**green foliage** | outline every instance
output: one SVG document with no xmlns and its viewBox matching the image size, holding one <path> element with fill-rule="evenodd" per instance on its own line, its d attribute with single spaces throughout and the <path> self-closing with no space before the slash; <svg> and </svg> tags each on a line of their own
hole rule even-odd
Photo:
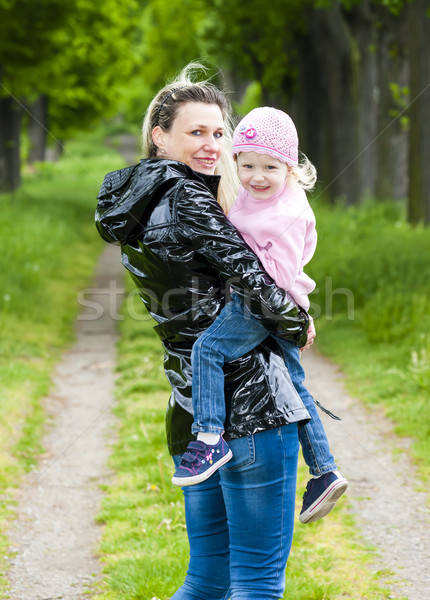
<svg viewBox="0 0 430 600">
<path fill-rule="evenodd" d="M 297 36 L 305 28 L 304 13 L 304 3 L 299 0 L 274 0 L 268 5 L 258 0 L 251 0 L 245 4 L 229 0 L 212 0 L 206 4 L 207 13 L 203 26 L 204 40 L 209 56 L 217 58 L 235 77 L 238 81 L 258 81 L 266 91 L 278 97 L 290 93 L 295 85 L 296 78 Z"/>
<path fill-rule="evenodd" d="M 199 44 L 199 28 L 205 12 L 205 3 L 200 0 L 173 0 L 167 3 L 162 0 L 150 0 L 146 5 L 143 13 L 142 28 L 144 32 L 141 41 L 141 54 L 145 76 L 145 84 L 155 89 L 165 84 L 165 77 L 171 77 L 187 63 L 201 55 L 201 48 Z"/>
<path fill-rule="evenodd" d="M 430 293 L 430 230 L 425 228 L 413 228 L 405 223 L 403 206 L 393 203 L 369 203 L 359 207 L 327 206 L 320 202 L 314 202 L 319 240 L 316 254 L 306 271 L 318 282 L 316 292 L 312 296 L 312 309 L 317 317 L 318 346 L 339 363 L 349 376 L 350 388 L 367 402 L 381 404 L 394 423 L 397 433 L 414 437 L 413 451 L 418 460 L 423 474 L 430 474 L 430 408 L 428 401 L 430 386 L 430 309 L 428 300 Z"/>
<path fill-rule="evenodd" d="M 372 0 L 372 3 L 378 5 L 378 4 L 388 9 L 391 13 L 395 15 L 399 15 L 407 2 L 414 1 L 412 0 Z M 320 9 L 327 9 L 336 4 L 335 0 L 313 0 L 313 4 L 315 8 Z M 340 0 L 340 4 L 347 10 L 349 10 L 356 5 L 362 3 L 362 0 Z"/>
<path fill-rule="evenodd" d="M 117 89 L 127 82 L 136 60 L 132 43 L 136 27 L 137 1 L 133 0 L 126 3 L 119 3 L 114 0 L 73 0 L 65 3 L 58 0 L 12 0 L 7 7 L 0 7 L 0 62 L 2 69 L 4 92 L 31 100 L 42 94 L 49 96 L 50 132 L 64 140 L 73 131 L 86 128 L 98 119 L 112 115 L 118 104 Z"/>
<path fill-rule="evenodd" d="M 121 106 L 121 113 L 129 120 L 136 122 L 142 119 L 143 113 L 155 93 L 161 87 L 188 63 L 197 59 L 202 63 L 202 58 L 206 53 L 202 40 L 200 28 L 206 10 L 205 3 L 201 0 L 172 0 L 168 2 L 161 0 L 150 0 L 140 3 L 141 9 L 136 16 L 136 33 L 133 39 L 133 52 L 136 59 L 131 76 L 120 89 Z"/>
<path fill-rule="evenodd" d="M 400 85 L 394 82 L 390 83 L 390 89 L 395 106 L 396 107 L 389 110 L 389 115 L 394 118 L 399 117 L 401 126 L 403 131 L 407 131 L 409 128 L 409 117 L 405 113 L 409 105 L 410 99 L 410 92 L 409 87 Z"/>
<path fill-rule="evenodd" d="M 253 109 L 257 107 L 262 105 L 262 87 L 260 83 L 256 81 L 254 81 L 247 86 L 244 96 L 241 102 L 233 103 L 233 107 L 236 113 L 241 117 L 245 116 L 248 113 Z"/>
<path fill-rule="evenodd" d="M 205 61 L 217 65 L 226 75 L 227 87 L 235 88 L 238 83 L 254 81 L 265 90 L 282 97 L 293 89 L 296 79 L 296 67 L 297 47 L 295 36 L 303 30 L 305 23 L 303 16 L 304 4 L 301 0 L 276 0 L 266 6 L 258 0 L 252 0 L 245 5 L 229 0 L 210 0 L 206 2 L 199 0 L 173 0 L 167 3 L 163 0 L 148 0 L 139 18 L 139 26 L 142 33 L 140 39 L 136 39 L 135 52 L 140 60 L 140 68 L 136 67 L 135 75 L 129 88 L 134 87 L 134 92 L 126 91 L 123 95 L 132 101 L 131 111 L 140 116 L 156 90 L 187 63 L 194 60 Z M 214 76 L 219 77 L 215 68 Z"/>
<path fill-rule="evenodd" d="M 406 3 L 414 0 L 379 0 L 379 3 L 386 7 L 393 15 L 399 15 L 402 11 Z"/>
<path fill-rule="evenodd" d="M 15 95 L 20 96 L 31 93 L 33 85 L 37 84 L 40 73 L 35 67 L 35 63 L 51 59 L 55 51 L 55 41 L 52 36 L 60 29 L 66 25 L 69 17 L 76 9 L 76 0 L 71 0 L 65 3 L 60 0 L 8 0 L 0 3 L 0 63 L 3 69 L 3 77 L 7 86 L 12 88 Z"/>
<path fill-rule="evenodd" d="M 365 203 L 357 207 L 346 207 L 338 205 L 327 210 L 321 202 L 313 202 L 317 215 L 319 241 L 316 257 L 307 270 L 317 279 L 318 291 L 311 299 L 325 312 L 333 299 L 333 310 L 343 309 L 344 298 L 329 297 L 330 291 L 341 287 L 350 290 L 353 295 L 355 309 L 360 309 L 374 303 L 378 293 L 379 305 L 384 299 L 399 293 L 410 298 L 410 304 L 414 295 L 428 293 L 430 266 L 428 259 L 430 252 L 430 237 L 427 229 L 413 229 L 404 222 L 402 205 L 391 203 Z M 323 285 L 326 278 L 331 278 L 332 286 Z"/>
<path fill-rule="evenodd" d="M 100 119 L 112 116 L 118 107 L 118 89 L 128 83 L 137 60 L 132 42 L 136 34 L 137 3 L 133 0 L 126 3 L 119 3 L 114 0 L 106 0 L 94 3 L 90 0 L 77 0 L 77 11 L 69 21 L 67 27 L 57 32 L 55 38 L 57 50 L 56 59 L 41 66 L 45 75 L 44 90 L 40 84 L 37 89 L 50 97 L 50 117 L 53 133 L 62 139 L 70 135 L 70 131 L 86 129 L 90 125 Z"/>
</svg>

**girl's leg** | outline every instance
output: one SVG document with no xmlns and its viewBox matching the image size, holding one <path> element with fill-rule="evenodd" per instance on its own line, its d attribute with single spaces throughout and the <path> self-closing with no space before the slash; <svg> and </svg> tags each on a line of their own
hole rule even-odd
<svg viewBox="0 0 430 600">
<path fill-rule="evenodd" d="M 192 356 L 192 370 L 193 374 L 192 391 L 194 418 L 192 433 L 204 432 L 221 434 L 224 429 L 225 413 L 224 384 L 224 374 L 223 369 L 224 363 L 239 358 L 255 347 L 268 336 L 267 330 L 245 310 L 241 302 L 234 295 L 232 300 L 228 302 L 215 321 L 198 339 L 193 345 Z"/>
<path fill-rule="evenodd" d="M 219 480 L 219 474 L 215 473 L 211 478 L 202 483 L 189 487 L 183 488 L 185 504 L 185 514 L 190 550 L 190 556 L 188 569 L 184 583 L 171 598 L 171 600 L 224 600 L 229 597 L 228 592 L 230 582 L 229 565 L 229 534 L 222 490 Z M 176 467 L 180 464 L 181 455 L 173 456 Z"/>
<path fill-rule="evenodd" d="M 172 483 L 179 486 L 193 486 L 210 477 L 214 472 L 231 459 L 232 452 L 229 446 L 220 435 L 224 429 L 225 414 L 224 379 L 223 367 L 225 362 L 237 359 L 256 346 L 269 335 L 266 329 L 246 311 L 240 301 L 233 296 L 232 301 L 227 304 L 213 324 L 193 345 L 192 358 L 193 379 L 192 388 L 194 419 L 191 431 L 197 435 L 197 441 L 190 442 L 179 466 L 172 477 Z"/>
<path fill-rule="evenodd" d="M 233 451 L 233 459 L 219 470 L 224 495 L 229 527 L 230 541 L 230 558 L 231 600 L 277 600 L 282 597 L 285 586 L 285 569 L 291 546 L 293 533 L 298 447 L 297 424 L 292 424 L 235 440 L 229 442 Z"/>
<path fill-rule="evenodd" d="M 293 383 L 311 417 L 311 421 L 299 430 L 299 437 L 302 448 L 304 459 L 314 477 L 308 482 L 299 518 L 302 523 L 309 523 L 322 518 L 330 512 L 340 497 L 347 490 L 348 482 L 336 469 L 336 465 L 330 450 L 328 441 L 314 401 L 304 385 L 304 372 L 300 363 L 299 350 L 297 346 L 289 342 L 281 340 L 280 344 L 283 351 L 285 361 Z"/>
<path fill-rule="evenodd" d="M 333 471 L 337 469 L 332 453 L 331 453 L 328 440 L 316 406 L 313 398 L 304 385 L 305 374 L 300 362 L 299 348 L 294 344 L 290 342 L 276 338 L 282 349 L 285 362 L 294 386 L 309 413 L 311 417 L 311 421 L 303 427 L 299 429 L 299 439 L 302 447 L 303 457 L 312 475 L 319 476 Z"/>
</svg>

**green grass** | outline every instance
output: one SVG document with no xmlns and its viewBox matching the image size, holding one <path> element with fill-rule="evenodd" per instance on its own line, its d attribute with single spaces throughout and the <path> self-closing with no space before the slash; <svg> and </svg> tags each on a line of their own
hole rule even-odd
<svg viewBox="0 0 430 600">
<path fill-rule="evenodd" d="M 103 246 L 94 227 L 95 198 L 104 173 L 124 165 L 117 153 L 104 147 L 100 136 L 86 134 L 67 145 L 63 158 L 55 164 L 42 163 L 25 172 L 23 186 L 16 193 L 0 195 L 0 329 L 2 333 L 0 341 L 0 386 L 1 392 L 0 415 L 0 558 L 6 555 L 6 542 L 4 534 L 10 514 L 6 506 L 13 501 L 21 477 L 34 463 L 42 450 L 40 440 L 45 419 L 40 400 L 50 390 L 52 370 L 64 349 L 70 345 L 74 337 L 74 321 L 78 312 L 77 291 L 89 284 L 99 254 Z M 5 581 L 0 579 L 0 590 Z"/>
<path fill-rule="evenodd" d="M 349 390 L 371 407 L 378 407 L 391 419 L 396 434 L 411 437 L 411 451 L 422 477 L 428 482 L 430 474 L 430 405 L 428 401 L 430 389 L 430 229 L 421 227 L 413 228 L 405 223 L 401 205 L 392 203 L 372 204 L 347 209 L 341 206 L 329 207 L 317 201 L 314 206 L 317 218 L 319 240 L 316 254 L 307 271 L 317 282 L 318 290 L 310 297 L 317 320 L 317 340 L 320 350 L 340 365 L 347 376 L 346 383 Z"/>
<path fill-rule="evenodd" d="M 152 328 L 154 323 L 143 316 L 142 321 L 130 318 L 129 313 L 139 314 L 136 305 L 132 311 L 123 309 L 126 319 L 121 324 L 121 340 L 118 347 L 119 352 L 116 413 L 119 420 L 118 438 L 110 462 L 116 478 L 105 490 L 106 494 L 98 520 L 104 525 L 104 534 L 100 549 L 105 571 L 105 579 L 96 595 L 97 600 L 166 600 L 181 584 L 187 568 L 188 545 L 184 523 L 184 511 L 181 490 L 171 484 L 172 462 L 167 451 L 164 429 L 164 415 L 170 392 L 163 371 L 161 346 Z M 374 558 L 374 552 L 365 546 L 356 533 L 353 519 L 348 510 L 348 502 L 345 498 L 329 518 L 308 526 L 303 526 L 297 521 L 292 553 L 287 571 L 287 589 L 284 597 L 290 600 L 331 600 L 345 598 L 360 600 L 382 600 L 390 595 L 380 584 L 383 574 L 374 571 L 370 563 Z M 301 465 L 297 498 L 297 510 L 299 510 L 307 476 L 305 468 Z"/>
</svg>

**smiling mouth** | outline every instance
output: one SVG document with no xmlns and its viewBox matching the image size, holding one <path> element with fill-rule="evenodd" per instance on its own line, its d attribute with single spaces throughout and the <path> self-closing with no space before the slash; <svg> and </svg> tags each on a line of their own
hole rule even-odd
<svg viewBox="0 0 430 600">
<path fill-rule="evenodd" d="M 268 189 L 269 189 L 270 186 L 251 186 L 254 190 L 259 191 L 264 191 Z"/>
<path fill-rule="evenodd" d="M 215 163 L 215 159 L 211 158 L 206 158 L 194 157 L 194 159 L 203 164 L 207 166 L 213 166 Z"/>
</svg>

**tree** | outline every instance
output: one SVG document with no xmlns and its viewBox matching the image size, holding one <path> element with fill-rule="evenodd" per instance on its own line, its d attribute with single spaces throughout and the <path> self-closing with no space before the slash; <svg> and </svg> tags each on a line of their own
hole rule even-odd
<svg viewBox="0 0 430 600">
<path fill-rule="evenodd" d="M 301 43 L 302 51 L 299 55 L 301 77 L 299 95 L 304 107 L 300 124 L 308 138 L 307 145 L 311 147 L 324 180 L 324 187 L 330 190 L 330 197 L 343 196 L 350 203 L 355 203 L 365 196 L 376 196 L 380 198 L 404 198 L 406 194 L 408 136 L 404 118 L 398 118 L 406 102 L 408 86 L 408 60 L 406 30 L 399 2 L 364 0 L 358 2 L 319 2 L 308 10 L 307 22 L 310 28 Z M 394 14 L 392 3 L 397 6 Z"/>
<path fill-rule="evenodd" d="M 188 63 L 197 59 L 205 54 L 202 42 L 200 28 L 205 12 L 205 3 L 201 0 L 171 0 L 167 3 L 163 0 L 151 0 L 143 3 L 141 26 L 141 35 L 136 49 L 140 59 L 140 67 L 135 74 L 143 80 L 147 94 L 144 99 L 144 103 L 140 103 L 141 108 L 151 100 L 153 93 L 165 84 L 167 78 L 172 77 Z"/>
<path fill-rule="evenodd" d="M 243 90 L 243 82 L 257 81 L 262 87 L 262 102 L 276 105 L 290 113 L 298 125 L 301 148 L 317 165 L 321 182 L 332 198 L 344 197 L 348 203 L 355 203 L 365 196 L 400 198 L 406 196 L 408 139 L 407 120 L 403 113 L 408 99 L 409 69 L 408 45 L 405 14 L 407 6 L 403 0 L 338 0 L 276 1 L 266 5 L 256 0 L 251 0 L 245 5 L 228 0 L 212 0 L 207 3 L 204 33 L 205 44 L 215 61 L 221 61 L 230 73 L 229 80 L 235 90 Z"/>
<path fill-rule="evenodd" d="M 399 12 L 388 11 L 383 7 L 375 7 L 377 40 L 375 53 L 377 58 L 377 129 L 375 133 L 375 165 L 376 169 L 373 193 L 378 199 L 406 199 L 408 187 L 409 123 L 404 111 L 409 99 L 409 87 L 410 65 L 409 55 L 406 10 Z"/>
<path fill-rule="evenodd" d="M 32 102 L 27 101 L 26 108 L 28 123 L 29 153 L 27 162 L 31 163 L 44 160 L 47 140 L 48 126 L 48 115 L 49 97 L 45 94 L 41 94 Z"/>
<path fill-rule="evenodd" d="M 410 130 L 410 142 L 409 163 L 410 177 L 408 215 L 411 223 L 430 223 L 430 79 L 430 10 L 428 0 L 415 0 L 410 9 L 409 33 L 410 43 L 410 66 L 411 70 L 410 91 L 411 102 L 409 108 Z"/>
<path fill-rule="evenodd" d="M 118 107 L 118 90 L 127 83 L 138 60 L 134 52 L 133 41 L 138 30 L 136 22 L 138 15 L 138 2 L 119 3 L 115 0 L 76 0 L 78 10 L 70 18 L 67 27 L 57 31 L 54 37 L 56 49 L 56 59 L 45 64 L 42 69 L 45 74 L 44 84 L 39 86 L 39 91 L 47 95 L 50 106 L 49 114 L 51 131 L 54 136 L 63 139 L 69 137 L 75 130 L 84 130 L 99 120 L 113 115 Z"/>
<path fill-rule="evenodd" d="M 74 0 L 64 3 L 60 0 L 0 0 L 0 152 L 0 190 L 14 189 L 20 184 L 19 168 L 21 123 L 23 108 L 23 98 L 32 92 L 33 86 L 37 84 L 40 74 L 35 67 L 38 61 L 43 61 L 53 53 L 52 34 L 65 24 L 70 13 L 75 7 Z"/>
<path fill-rule="evenodd" d="M 133 67 L 134 57 L 131 41 L 137 4 L 133 1 L 126 3 L 119 3 L 114 0 L 71 0 L 65 4 L 60 0 L 0 0 L 0 63 L 3 67 L 3 103 L 9 111 L 3 109 L 0 115 L 3 120 L 0 128 L 8 134 L 0 147 L 0 189 L 14 189 L 20 182 L 13 174 L 19 173 L 19 122 L 12 132 L 7 132 L 5 120 L 10 121 L 13 110 L 21 115 L 24 106 L 28 107 L 40 101 L 40 97 L 45 97 L 49 107 L 49 132 L 55 137 L 63 138 L 78 129 L 84 129 L 97 120 L 112 113 L 117 102 L 117 88 L 125 82 Z M 48 122 L 43 120 L 48 111 L 44 110 L 33 122 L 42 142 L 48 128 Z M 13 157 L 8 149 L 12 146 L 15 150 Z"/>
<path fill-rule="evenodd" d="M 12 190 L 18 187 L 20 183 L 19 157 L 20 153 L 19 138 L 19 134 L 21 126 L 22 110 L 20 106 L 11 95 L 0 97 L 0 190 Z"/>
<path fill-rule="evenodd" d="M 329 189 L 332 197 L 344 196 L 348 203 L 358 202 L 360 193 L 358 156 L 359 152 L 357 131 L 360 118 L 360 109 L 358 99 L 358 91 L 360 75 L 360 54 L 353 28 L 359 27 L 358 23 L 366 18 L 363 14 L 354 15 L 355 19 L 348 19 L 340 3 L 335 2 L 329 7 L 314 9 L 308 15 L 308 32 L 301 47 L 306 44 L 309 48 L 300 59 L 302 63 L 310 59 L 313 66 L 313 77 L 309 82 L 305 82 L 306 88 L 299 91 L 302 98 L 306 94 L 311 94 L 311 101 L 307 103 L 308 110 L 312 113 L 312 105 L 317 106 L 318 120 L 309 113 L 303 116 L 301 122 L 311 124 L 312 130 L 307 131 L 308 139 L 313 140 L 311 146 L 325 189 Z"/>
<path fill-rule="evenodd" d="M 204 44 L 209 56 L 216 62 L 221 64 L 228 72 L 234 91 L 243 91 L 250 82 L 257 81 L 262 85 L 262 102 L 267 104 L 284 105 L 292 99 L 297 81 L 297 37 L 305 26 L 303 10 L 303 0 L 273 0 L 269 3 L 263 3 L 259 0 L 250 0 L 245 3 L 239 3 L 234 0 L 209 0 L 206 4 L 206 12 L 202 30 Z"/>
</svg>

